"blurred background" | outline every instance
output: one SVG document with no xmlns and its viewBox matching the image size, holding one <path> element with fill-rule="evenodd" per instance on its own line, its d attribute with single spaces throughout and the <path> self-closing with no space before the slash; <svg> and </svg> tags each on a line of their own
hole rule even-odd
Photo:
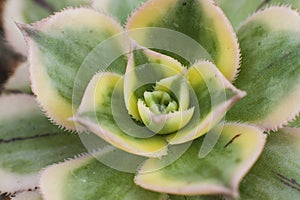
<svg viewBox="0 0 300 200">
<path fill-rule="evenodd" d="M 13 74 L 19 62 L 25 59 L 24 57 L 19 54 L 13 51 L 9 44 L 7 42 L 4 37 L 4 34 L 2 26 L 3 25 L 2 20 L 2 11 L 5 0 L 0 0 L 0 16 L 1 14 L 0 21 L 0 84 L 1 90 L 3 84 L 11 74 Z M 9 200 L 9 198 L 4 195 L 0 195 L 0 200 Z"/>
<path fill-rule="evenodd" d="M 3 27 L 2 29 L 3 24 L 2 13 L 3 7 L 5 0 L 0 0 L 0 15 L 1 13 L 0 22 L 0 83 L 1 89 L 4 82 L 5 84 L 5 82 L 9 76 L 9 75 L 13 74 L 13 73 L 19 62 L 25 59 L 23 56 L 13 51 L 13 50 L 9 44 L 7 42 L 4 37 Z"/>
</svg>

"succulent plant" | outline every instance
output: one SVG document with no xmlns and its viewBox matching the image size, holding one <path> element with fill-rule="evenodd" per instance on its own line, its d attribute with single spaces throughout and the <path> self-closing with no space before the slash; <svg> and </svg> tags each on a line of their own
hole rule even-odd
<svg viewBox="0 0 300 200">
<path fill-rule="evenodd" d="M 300 199 L 300 125 L 298 115 L 300 111 L 300 15 L 295 9 L 300 8 L 298 1 L 259 1 L 165 0 L 85 0 L 75 1 L 35 0 L 26 1 L 16 0 L 6 0 L 3 16 L 6 38 L 17 51 L 28 59 L 8 81 L 0 98 L 0 193 L 10 194 L 10 199 L 44 199 L 48 200 L 73 199 L 172 199 Z M 11 94 L 11 89 L 18 90 L 20 94 Z M 30 73 L 30 88 L 27 65 Z M 19 20 L 15 24 L 11 19 Z M 285 5 L 291 4 L 293 9 Z"/>
</svg>

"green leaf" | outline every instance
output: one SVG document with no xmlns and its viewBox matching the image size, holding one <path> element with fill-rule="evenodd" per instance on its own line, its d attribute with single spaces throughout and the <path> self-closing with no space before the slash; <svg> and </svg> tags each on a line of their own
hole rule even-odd
<svg viewBox="0 0 300 200">
<path fill-rule="evenodd" d="M 199 43 L 210 55 L 216 65 L 229 80 L 233 80 L 236 75 L 239 64 L 239 50 L 237 40 L 235 34 L 231 25 L 219 7 L 214 2 L 205 0 L 192 0 L 188 1 L 176 0 L 164 0 L 163 2 L 159 0 L 152 1 L 148 1 L 135 11 L 128 20 L 126 28 L 133 31 L 132 32 L 128 31 L 130 36 L 143 46 L 155 48 L 155 43 L 163 43 L 161 44 L 171 43 L 180 44 L 180 41 L 176 41 L 170 40 L 171 36 L 164 37 L 163 35 L 153 35 L 151 27 L 158 27 L 176 31 L 177 32 L 182 33 Z M 191 54 L 195 49 L 186 45 L 182 48 Z M 201 57 L 204 55 L 199 55 L 190 63 L 183 63 L 186 64 L 193 64 L 196 60 L 208 58 Z M 147 28 L 140 31 L 135 32 L 136 28 Z M 175 52 L 163 52 L 169 55 L 174 55 Z M 178 55 L 174 57 L 177 58 L 183 55 Z"/>
<path fill-rule="evenodd" d="M 194 141 L 189 149 L 177 160 L 169 166 L 160 169 L 168 159 L 160 158 L 162 159 L 149 159 L 144 163 L 135 179 L 136 183 L 144 188 L 159 192 L 182 195 L 192 195 L 223 194 L 230 195 L 234 197 L 238 197 L 238 189 L 239 183 L 243 177 L 248 171 L 257 159 L 263 149 L 265 143 L 266 137 L 261 130 L 252 126 L 239 124 L 227 124 L 224 126 L 218 126 L 212 132 L 222 132 L 220 137 L 214 149 L 204 158 L 199 159 L 199 149 L 201 145 L 206 145 L 201 138 Z"/>
<path fill-rule="evenodd" d="M 3 192 L 13 193 L 17 191 L 21 191 L 35 188 L 38 184 L 38 172 L 43 168 L 51 164 L 62 161 L 75 155 L 82 153 L 86 151 L 77 135 L 68 133 L 51 124 L 47 118 L 42 113 L 37 105 L 33 96 L 20 94 L 18 95 L 0 96 L 0 150 L 1 154 L 0 159 L 0 191 Z"/>
<path fill-rule="evenodd" d="M 90 4 L 89 0 L 59 0 L 61 1 L 53 0 L 45 0 L 41 1 L 31 0 L 8 0 L 10 1 L 5 1 L 3 11 L 3 16 L 2 16 L 4 24 L 3 25 L 6 38 L 16 51 L 24 55 L 27 55 L 27 50 L 24 38 L 23 38 L 20 30 L 16 26 L 15 22 L 22 23 L 30 23 L 35 22 L 49 16 L 55 11 L 59 11 L 64 8 L 72 6 L 79 6 L 86 5 Z"/>
<path fill-rule="evenodd" d="M 128 63 L 126 70 L 126 73 L 124 77 L 124 88 L 125 104 L 129 114 L 136 120 L 141 120 L 139 113 L 137 104 L 139 100 L 143 95 L 145 89 L 152 90 L 156 82 L 160 81 L 162 79 L 173 76 L 179 74 L 185 70 L 179 62 L 172 58 L 145 48 L 137 47 L 132 44 L 132 50 L 129 56 Z M 138 92 L 139 88 L 142 92 L 143 93 Z"/>
<path fill-rule="evenodd" d="M 288 124 L 288 127 L 291 127 L 300 128 L 300 117 L 299 115 L 296 119 Z"/>
<path fill-rule="evenodd" d="M 153 136 L 153 133 L 146 128 L 138 125 L 131 118 L 126 109 L 124 101 L 123 86 L 124 80 L 120 75 L 113 73 L 105 72 L 107 73 L 100 73 L 94 76 L 89 85 L 85 93 L 77 114 L 73 119 L 78 123 L 102 138 L 111 144 L 123 150 L 134 154 L 151 157 L 158 157 L 166 154 L 167 148 L 167 144 L 164 138 L 160 136 Z"/>
<path fill-rule="evenodd" d="M 194 112 L 194 108 L 191 108 L 187 110 L 181 110 L 168 113 L 164 114 L 157 114 L 152 112 L 145 104 L 142 100 L 139 100 L 138 103 L 139 112 L 141 116 L 143 122 L 147 127 L 148 128 L 154 132 L 160 134 L 168 134 L 177 131 L 182 128 L 187 124 L 188 124 L 192 117 Z"/>
<path fill-rule="evenodd" d="M 270 1 L 266 3 L 265 3 L 264 7 L 267 7 L 273 5 L 286 5 L 291 6 L 292 9 L 300 9 L 300 2 L 297 0 L 273 0 L 271 1 Z"/>
<path fill-rule="evenodd" d="M 252 199 L 300 199 L 300 175 L 299 171 L 300 167 L 300 128 L 285 128 L 269 135 L 266 146 L 261 156 L 254 166 L 242 182 L 240 187 L 241 193 L 241 199 L 249 200 Z"/>
<path fill-rule="evenodd" d="M 300 2 L 297 0 L 250 0 L 252 1 L 246 0 L 241 0 L 237 1 L 229 0 L 215 0 L 225 13 L 226 15 L 229 19 L 234 28 L 237 30 L 244 20 L 245 20 L 251 15 L 257 11 L 261 9 L 264 9 L 274 5 L 288 5 L 292 7 L 294 9 L 300 9 Z"/>
<path fill-rule="evenodd" d="M 147 0 L 93 0 L 92 3 L 92 5 L 94 8 L 106 13 L 111 14 L 111 15 L 116 17 L 122 24 L 125 24 L 128 17 L 134 9 L 135 9 L 142 3 L 146 1 Z"/>
<path fill-rule="evenodd" d="M 295 118 L 300 109 L 299 103 L 300 87 L 300 50 L 300 18 L 298 13 L 285 7 L 272 7 L 257 13 L 247 20 L 240 28 L 238 32 L 242 56 L 241 71 L 235 84 L 238 88 L 247 92 L 247 96 L 236 104 L 227 114 L 227 119 L 232 120 L 245 121 L 257 124 L 269 130 L 278 128 Z"/>
<path fill-rule="evenodd" d="M 264 1 L 265 0 L 250 0 L 252 1 L 246 0 L 241 0 L 237 1 L 231 0 L 215 0 L 215 1 L 225 13 L 234 28 L 237 29 L 238 27 L 244 20 L 258 9 Z"/>
<path fill-rule="evenodd" d="M 89 156 L 84 157 L 75 159 L 75 160 L 52 166 L 47 168 L 42 172 L 41 179 L 41 191 L 45 200 L 68 200 L 97 199 L 132 200 L 136 199 L 151 200 L 160 200 L 167 199 L 165 195 L 145 190 L 135 185 L 133 181 L 134 174 L 126 173 L 112 169 L 102 164 L 96 159 Z M 106 156 L 107 153 L 103 153 L 99 156 Z"/>
<path fill-rule="evenodd" d="M 239 90 L 232 85 L 212 63 L 205 61 L 200 61 L 192 66 L 187 70 L 186 75 L 192 91 L 190 95 L 190 99 L 191 101 L 190 106 L 194 107 L 195 109 L 193 117 L 189 123 L 182 129 L 174 133 L 167 136 L 167 140 L 172 144 L 178 144 L 186 142 L 192 140 L 201 136 L 206 133 L 218 123 L 220 122 L 225 115 L 227 111 L 234 103 L 246 95 L 244 92 Z"/>
<path fill-rule="evenodd" d="M 29 58 L 32 87 L 33 91 L 36 95 L 38 101 L 50 117 L 58 124 L 70 129 L 75 129 L 75 124 L 67 119 L 73 115 L 73 109 L 77 109 L 85 89 L 89 81 L 97 71 L 103 69 L 98 66 L 103 63 L 98 63 L 96 58 L 90 68 L 85 65 L 81 66 L 91 51 L 105 40 L 121 32 L 122 28 L 119 24 L 109 17 L 90 9 L 84 8 L 79 8 L 75 9 L 67 9 L 33 25 L 34 26 L 20 25 L 27 39 L 30 52 Z M 105 49 L 96 57 L 100 60 L 110 56 L 112 51 L 115 53 L 122 51 L 122 45 L 120 40 L 116 39 L 108 49 Z M 119 63 L 118 68 L 125 67 L 125 63 L 123 64 Z"/>
<path fill-rule="evenodd" d="M 49 5 L 53 7 L 53 10 L 58 11 L 60 11 L 65 8 L 70 7 L 81 7 L 85 6 L 86 7 L 91 5 L 91 0 L 59 0 L 61 1 L 53 0 L 45 0 Z"/>
</svg>

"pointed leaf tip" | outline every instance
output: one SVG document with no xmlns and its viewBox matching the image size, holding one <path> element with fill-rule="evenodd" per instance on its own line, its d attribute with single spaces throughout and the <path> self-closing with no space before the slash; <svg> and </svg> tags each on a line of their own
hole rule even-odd
<svg viewBox="0 0 300 200">
<path fill-rule="evenodd" d="M 34 28 L 35 27 L 28 24 L 16 22 L 17 27 L 18 27 L 25 37 L 25 38 L 27 37 L 34 38 L 37 34 L 38 30 Z"/>
<path fill-rule="evenodd" d="M 134 12 L 132 14 L 128 20 L 126 28 L 133 31 L 128 33 L 140 44 L 144 46 L 155 47 L 160 44 L 164 44 L 161 49 L 168 50 L 169 46 L 172 50 L 165 53 L 178 59 L 185 65 L 191 65 L 197 60 L 208 59 L 205 54 L 201 53 L 191 57 L 196 50 L 193 45 L 187 45 L 187 42 L 181 43 L 184 40 L 191 44 L 189 40 L 197 41 L 198 48 L 200 46 L 208 52 L 212 60 L 228 80 L 234 80 L 239 67 L 239 61 L 240 53 L 237 38 L 233 29 L 229 21 L 226 17 L 223 12 L 213 1 L 201 0 L 181 1 L 183 0 L 152 0 L 145 3 Z M 190 53 L 187 58 L 192 60 L 184 63 L 180 57 L 184 57 L 186 52 Z M 160 29 L 165 29 L 172 30 L 173 34 L 164 34 Z M 179 45 L 185 52 L 176 51 Z M 186 41 L 180 34 L 187 36 L 190 39 Z M 141 32 L 135 32 L 138 28 Z M 179 53 L 178 55 L 173 55 Z"/>
<path fill-rule="evenodd" d="M 57 124 L 71 130 L 77 129 L 75 123 L 68 120 L 69 117 L 73 116 L 73 111 L 77 109 L 79 105 L 85 89 L 93 75 L 99 70 L 99 65 L 116 55 L 122 56 L 123 45 L 119 39 L 112 39 L 113 44 L 103 50 L 101 44 L 109 38 L 114 38 L 114 36 L 122 32 L 123 30 L 119 23 L 106 15 L 87 8 L 77 8 L 73 9 L 67 9 L 36 23 L 32 26 L 21 24 L 20 27 L 26 36 L 29 50 L 30 73 L 33 91 L 36 95 L 38 101 L 51 119 Z M 118 67 L 121 68 L 126 65 L 120 61 Z M 90 65 L 86 58 L 94 59 Z M 94 56 L 96 50 L 98 54 L 96 58 Z M 85 74 L 81 76 L 76 76 L 81 73 Z"/>
<path fill-rule="evenodd" d="M 254 123 L 268 130 L 276 130 L 294 119 L 300 110 L 299 98 L 300 94 L 300 64 L 299 59 L 300 55 L 299 51 L 300 39 L 300 18 L 299 13 L 287 7 L 281 6 L 274 6 L 258 12 L 247 19 L 240 27 L 237 33 L 239 38 L 242 56 L 241 65 L 241 70 L 235 82 L 237 87 L 247 92 L 247 96 L 240 101 L 230 109 L 227 115 L 227 119 L 234 121 L 241 121 Z"/>
<path fill-rule="evenodd" d="M 150 157 L 159 157 L 166 154 L 167 150 L 167 144 L 163 137 L 153 135 L 149 130 L 142 127 L 133 122 L 125 107 L 123 89 L 123 85 L 124 79 L 119 74 L 108 72 L 103 72 L 95 75 L 89 84 L 83 98 L 77 114 L 75 118 L 76 122 L 111 144 L 129 153 Z"/>
<path fill-rule="evenodd" d="M 136 184 L 147 189 L 159 192 L 181 195 L 204 195 L 223 194 L 234 197 L 239 197 L 238 187 L 241 180 L 258 158 L 263 149 L 266 139 L 266 137 L 261 129 L 248 125 L 231 123 L 224 126 L 217 126 L 212 130 L 216 132 L 222 132 L 214 148 L 206 157 L 199 159 L 199 150 L 200 146 L 206 145 L 202 138 L 195 140 L 188 150 L 177 160 L 173 163 L 164 168 L 160 169 L 160 167 L 166 160 L 164 157 L 160 159 L 148 159 L 142 166 L 135 178 Z"/>
<path fill-rule="evenodd" d="M 48 119 L 44 115 L 36 103 L 35 98 L 31 95 L 20 94 L 14 95 L 0 95 L 0 150 L 1 154 L 0 159 L 0 193 L 2 192 L 13 193 L 17 191 L 22 191 L 35 188 L 38 184 L 38 172 L 43 168 L 50 164 L 59 162 L 76 154 L 86 152 L 85 148 L 82 144 L 80 139 L 74 134 L 67 133 L 50 123 Z"/>
</svg>

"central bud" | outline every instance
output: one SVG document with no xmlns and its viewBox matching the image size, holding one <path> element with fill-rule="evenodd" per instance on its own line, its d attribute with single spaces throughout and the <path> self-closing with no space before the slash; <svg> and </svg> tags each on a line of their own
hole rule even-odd
<svg viewBox="0 0 300 200">
<path fill-rule="evenodd" d="M 144 94 L 144 99 L 147 107 L 155 114 L 165 114 L 179 110 L 178 109 L 178 103 L 174 100 L 171 97 L 167 92 L 163 91 L 156 91 L 150 92 L 146 91 Z"/>
<path fill-rule="evenodd" d="M 141 119 L 144 124 L 148 128 L 152 131 L 158 134 L 169 134 L 179 130 L 185 126 L 189 122 L 192 117 L 194 112 L 194 108 L 189 108 L 189 91 L 187 81 L 181 74 L 173 76 L 163 79 L 156 83 L 153 91 L 144 91 L 143 96 L 138 99 L 138 111 Z"/>
</svg>

